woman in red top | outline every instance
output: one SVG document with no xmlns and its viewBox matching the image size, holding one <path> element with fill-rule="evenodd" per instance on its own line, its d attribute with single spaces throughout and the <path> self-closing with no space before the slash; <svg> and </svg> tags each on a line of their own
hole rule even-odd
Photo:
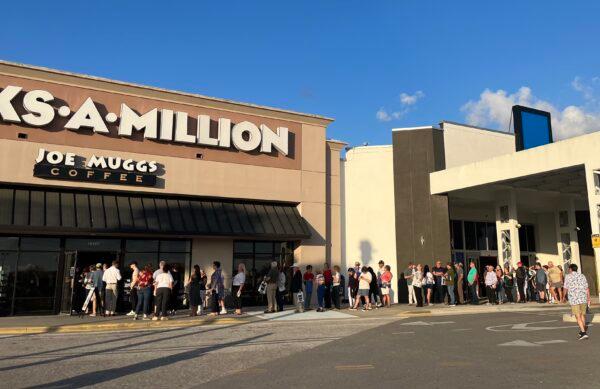
<svg viewBox="0 0 600 389">
<path fill-rule="evenodd" d="M 138 298 L 134 320 L 137 320 L 139 315 L 143 313 L 143 320 L 149 320 L 150 308 L 150 301 L 152 294 L 152 273 L 153 275 L 152 268 L 148 263 L 139 273 L 138 276 L 138 282 L 136 286 L 138 290 Z"/>
<path fill-rule="evenodd" d="M 391 307 L 390 293 L 391 291 L 391 283 L 393 276 L 390 270 L 391 270 L 390 266 L 386 264 L 384 271 L 381 276 L 381 290 L 383 297 L 383 302 L 386 307 Z"/>
</svg>

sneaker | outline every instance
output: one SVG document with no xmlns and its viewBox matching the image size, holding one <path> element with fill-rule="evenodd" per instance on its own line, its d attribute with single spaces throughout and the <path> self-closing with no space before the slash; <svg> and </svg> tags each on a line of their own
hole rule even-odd
<svg viewBox="0 0 600 389">
<path fill-rule="evenodd" d="M 138 320 L 138 316 L 136 313 L 133 318 L 134 322 L 136 320 Z"/>
<path fill-rule="evenodd" d="M 220 314 L 223 315 L 227 314 L 227 310 L 224 309 L 220 311 Z"/>
<path fill-rule="evenodd" d="M 361 311 L 365 312 L 367 309 L 363 307 L 361 310 Z"/>
<path fill-rule="evenodd" d="M 152 321 L 158 321 L 158 317 L 156 316 L 155 315 L 152 319 Z"/>
<path fill-rule="evenodd" d="M 128 314 L 127 312 L 127 316 L 134 316 L 135 315 L 135 311 L 131 310 L 133 311 L 130 311 Z"/>
<path fill-rule="evenodd" d="M 160 320 L 162 321 L 166 321 L 169 320 L 168 317 L 164 316 L 163 317 L 162 316 Z"/>
<path fill-rule="evenodd" d="M 349 310 L 354 311 L 358 310 L 356 309 L 358 308 L 350 307 Z"/>
<path fill-rule="evenodd" d="M 590 338 L 589 337 L 587 334 L 588 333 L 582 332 L 582 333 L 580 332 L 578 339 L 578 340 L 582 340 Z"/>
<path fill-rule="evenodd" d="M 96 317 L 96 315 L 97 314 L 93 313 L 88 316 L 92 317 Z"/>
<path fill-rule="evenodd" d="M 456 307 L 456 304 L 451 304 L 448 306 L 452 307 Z"/>
<path fill-rule="evenodd" d="M 143 314 L 143 319 L 147 319 L 148 318 L 147 314 Z"/>
<path fill-rule="evenodd" d="M 148 317 L 146 316 L 148 315 L 144 315 L 142 320 L 147 320 L 145 321 L 150 320 L 152 320 Z"/>
</svg>

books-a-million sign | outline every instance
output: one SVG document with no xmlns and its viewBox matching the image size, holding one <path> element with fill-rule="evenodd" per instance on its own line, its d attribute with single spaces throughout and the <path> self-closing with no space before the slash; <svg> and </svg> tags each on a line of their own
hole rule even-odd
<svg viewBox="0 0 600 389">
<path fill-rule="evenodd" d="M 137 161 L 111 156 L 107 157 L 93 155 L 87 159 L 69 152 L 65 153 L 57 151 L 48 151 L 42 148 L 38 153 L 34 167 L 34 176 L 47 179 L 95 182 L 114 184 L 142 186 L 156 186 L 158 166 L 155 161 Z"/>
<path fill-rule="evenodd" d="M 134 132 L 143 133 L 143 138 L 159 142 L 193 144 L 228 149 L 232 148 L 245 152 L 271 153 L 275 150 L 284 156 L 288 156 L 289 133 L 287 127 L 278 127 L 274 130 L 263 124 L 256 124 L 249 121 L 243 121 L 233 124 L 229 118 L 218 118 L 218 135 L 214 137 L 210 130 L 211 117 L 207 115 L 197 115 L 197 127 L 191 134 L 188 128 L 188 113 L 166 109 L 154 108 L 142 114 L 136 112 L 126 104 L 121 103 L 119 115 L 113 112 L 102 115 L 93 100 L 89 97 L 74 111 L 67 105 L 54 106 L 58 100 L 49 92 L 44 90 L 32 90 L 23 94 L 22 102 L 16 97 L 23 92 L 23 87 L 9 85 L 0 91 L 0 122 L 24 124 L 35 127 L 45 127 L 50 125 L 57 115 L 69 119 L 63 127 L 71 131 L 110 134 L 107 124 L 118 124 L 117 136 L 130 138 Z M 27 113 L 20 115 L 18 111 Z"/>
</svg>

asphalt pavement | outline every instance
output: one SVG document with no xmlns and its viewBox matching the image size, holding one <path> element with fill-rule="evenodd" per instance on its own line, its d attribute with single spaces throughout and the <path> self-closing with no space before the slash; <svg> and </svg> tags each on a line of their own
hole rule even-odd
<svg viewBox="0 0 600 389">
<path fill-rule="evenodd" d="M 435 388 L 472 387 L 499 388 L 562 387 L 597 388 L 600 377 L 596 364 L 600 356 L 599 341 L 591 326 L 589 340 L 579 342 L 574 324 L 561 321 L 565 308 L 535 311 L 500 311 L 493 313 L 464 314 L 460 312 L 409 314 L 383 310 L 352 315 L 338 311 L 328 316 L 298 316 L 282 314 L 264 319 L 244 320 L 225 325 L 206 324 L 195 327 L 66 334 L 7 335 L 0 338 L 0 377 L 3 387 L 17 388 L 30 387 L 58 388 L 119 386 L 124 387 L 175 387 L 246 388 L 385 387 L 422 387 Z"/>
</svg>

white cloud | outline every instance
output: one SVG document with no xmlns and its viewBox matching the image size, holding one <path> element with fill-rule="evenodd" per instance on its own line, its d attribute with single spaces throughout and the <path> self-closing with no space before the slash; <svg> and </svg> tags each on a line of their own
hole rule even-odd
<svg viewBox="0 0 600 389">
<path fill-rule="evenodd" d="M 416 104 L 418 100 L 422 99 L 425 95 L 421 90 L 417 91 L 412 95 L 410 95 L 406 93 L 401 93 L 400 96 L 400 101 L 402 105 L 407 106 Z"/>
<path fill-rule="evenodd" d="M 399 98 L 400 102 L 400 109 L 393 111 L 389 112 L 383 106 L 376 112 L 376 116 L 377 120 L 384 122 L 388 122 L 393 120 L 397 120 L 401 118 L 409 112 L 415 106 L 417 102 L 426 95 L 420 90 L 411 95 L 404 92 L 400 94 Z"/>
<path fill-rule="evenodd" d="M 392 120 L 392 118 L 388 112 L 382 107 L 377 111 L 376 116 L 377 120 L 384 122 L 388 122 Z"/>
<path fill-rule="evenodd" d="M 514 93 L 510 94 L 503 90 L 492 91 L 488 89 L 484 90 L 477 101 L 470 100 L 460 108 L 466 114 L 466 121 L 471 125 L 496 128 L 502 130 L 508 130 L 511 114 L 512 105 L 522 105 L 550 112 L 552 117 L 552 125 L 555 139 L 563 139 L 600 130 L 600 108 L 595 106 L 594 87 L 584 83 L 581 78 L 576 77 L 571 84 L 574 89 L 581 93 L 586 102 L 586 107 L 571 105 L 561 109 L 547 101 L 537 98 L 529 87 L 523 86 Z"/>
</svg>

